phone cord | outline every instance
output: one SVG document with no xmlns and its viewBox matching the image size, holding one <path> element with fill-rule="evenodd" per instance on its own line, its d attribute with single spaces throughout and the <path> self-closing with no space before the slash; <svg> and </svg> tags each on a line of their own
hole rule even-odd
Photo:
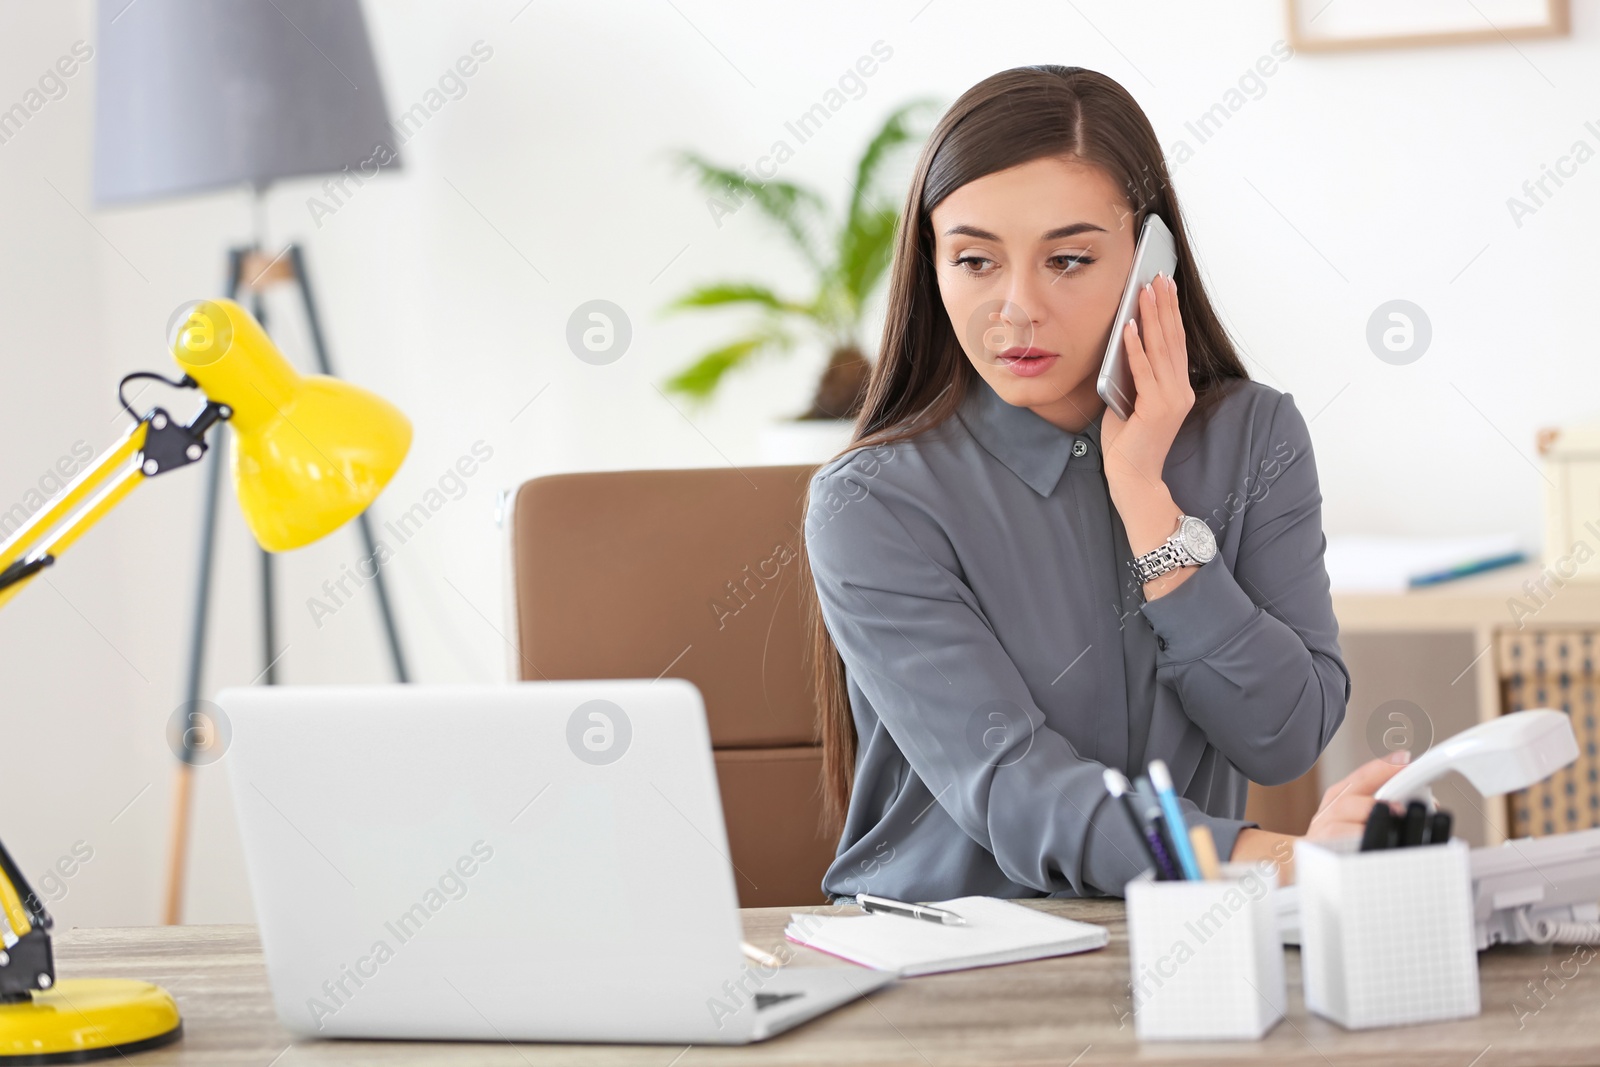
<svg viewBox="0 0 1600 1067">
<path fill-rule="evenodd" d="M 1521 908 L 1516 911 L 1517 920 L 1524 936 L 1531 942 L 1539 944 L 1589 944 L 1600 943 L 1600 922 L 1561 922 L 1541 918 L 1530 923 L 1527 908 Z"/>
</svg>

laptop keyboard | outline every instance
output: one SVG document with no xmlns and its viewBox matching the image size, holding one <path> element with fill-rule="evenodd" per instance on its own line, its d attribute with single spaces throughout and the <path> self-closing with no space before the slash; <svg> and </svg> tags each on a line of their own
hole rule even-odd
<svg viewBox="0 0 1600 1067">
<path fill-rule="evenodd" d="M 788 1000 L 803 996 L 803 992 L 796 991 L 784 993 L 755 993 L 755 1002 L 758 1012 Z"/>
</svg>

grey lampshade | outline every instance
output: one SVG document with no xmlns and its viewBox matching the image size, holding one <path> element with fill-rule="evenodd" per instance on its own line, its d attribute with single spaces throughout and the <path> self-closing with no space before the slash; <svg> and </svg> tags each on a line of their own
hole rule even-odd
<svg viewBox="0 0 1600 1067">
<path fill-rule="evenodd" d="M 101 205 L 151 200 L 241 184 L 263 187 L 279 179 L 336 172 L 398 165 L 395 142 L 359 0 L 98 0 L 94 156 L 94 199 Z"/>
</svg>

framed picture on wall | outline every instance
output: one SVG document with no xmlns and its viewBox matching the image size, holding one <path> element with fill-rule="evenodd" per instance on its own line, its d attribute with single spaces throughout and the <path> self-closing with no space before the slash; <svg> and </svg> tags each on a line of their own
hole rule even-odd
<svg viewBox="0 0 1600 1067">
<path fill-rule="evenodd" d="M 1383 0 L 1286 0 L 1290 43 L 1298 51 L 1330 51 L 1504 41 L 1509 39 L 1567 36 L 1570 23 L 1569 0 Z"/>
</svg>

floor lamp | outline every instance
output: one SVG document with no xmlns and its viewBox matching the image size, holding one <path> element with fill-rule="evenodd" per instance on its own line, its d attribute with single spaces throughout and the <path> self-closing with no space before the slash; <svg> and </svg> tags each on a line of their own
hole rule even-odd
<svg viewBox="0 0 1600 1067">
<path fill-rule="evenodd" d="M 228 252 L 226 294 L 230 299 L 248 297 L 253 316 L 266 327 L 264 292 L 290 283 L 297 287 L 319 373 L 334 374 L 302 250 L 296 243 L 273 255 L 263 243 L 264 193 L 276 180 L 336 174 L 344 194 L 400 162 L 359 0 L 175 0 L 131 6 L 124 0 L 98 0 L 98 43 L 95 130 L 94 190 L 97 206 L 121 206 L 245 186 L 251 191 L 256 241 Z M 195 716 L 201 700 L 222 456 L 223 433 L 208 463 L 184 706 Z M 195 766 L 201 754 L 195 730 L 184 730 L 176 777 L 162 921 L 181 922 Z M 260 564 L 263 682 L 275 683 L 277 660 L 273 557 L 263 550 Z M 380 571 L 374 579 L 378 608 L 395 674 L 402 683 L 409 678 L 389 594 Z M 366 514 L 356 526 L 369 557 L 376 548 Z"/>
</svg>

